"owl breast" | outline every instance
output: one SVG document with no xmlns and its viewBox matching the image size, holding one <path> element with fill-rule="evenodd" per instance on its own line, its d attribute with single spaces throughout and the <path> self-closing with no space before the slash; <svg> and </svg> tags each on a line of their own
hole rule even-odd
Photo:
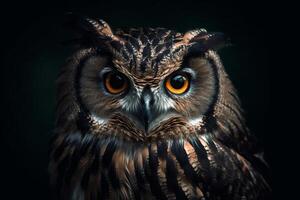
<svg viewBox="0 0 300 200">
<path fill-rule="evenodd" d="M 54 162 L 59 164 L 55 166 L 58 170 L 52 173 L 60 180 L 63 180 L 58 186 L 59 193 L 66 198 L 73 193 L 73 199 L 82 199 L 79 197 L 84 197 L 84 199 L 97 199 L 101 198 L 114 199 L 226 199 L 240 199 L 243 197 L 250 199 L 262 198 L 261 194 L 257 188 L 257 184 L 261 184 L 261 190 L 264 186 L 263 178 L 253 169 L 248 161 L 240 155 L 226 147 L 208 135 L 192 135 L 187 139 L 161 141 L 153 142 L 148 144 L 127 142 L 123 142 L 106 138 L 99 138 L 89 135 L 74 134 L 64 137 L 60 136 L 56 139 L 60 142 L 54 150 Z M 74 192 L 80 187 L 80 193 Z"/>
</svg>

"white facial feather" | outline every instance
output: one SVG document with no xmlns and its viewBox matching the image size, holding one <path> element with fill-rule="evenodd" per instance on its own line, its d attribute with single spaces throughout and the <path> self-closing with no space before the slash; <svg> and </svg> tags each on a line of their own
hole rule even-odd
<svg viewBox="0 0 300 200">
<path fill-rule="evenodd" d="M 175 103 L 174 100 L 164 94 L 157 94 L 155 95 L 156 99 L 156 107 L 158 111 L 163 112 L 164 112 L 170 109 L 175 107 Z"/>
<path fill-rule="evenodd" d="M 163 112 L 167 111 L 172 108 L 174 108 L 175 103 L 174 100 L 167 96 L 162 92 L 160 88 L 150 88 L 154 95 L 155 103 L 155 109 L 159 112 Z M 126 110 L 127 112 L 136 111 L 140 105 L 140 99 L 142 91 L 142 88 L 138 87 L 136 87 L 136 89 L 134 93 L 130 95 L 128 95 L 119 101 L 122 107 L 122 109 Z"/>
<path fill-rule="evenodd" d="M 133 93 L 129 95 L 128 95 L 120 100 L 120 104 L 125 111 L 129 112 L 133 112 L 137 110 L 140 104 L 141 88 L 136 87 Z"/>
</svg>

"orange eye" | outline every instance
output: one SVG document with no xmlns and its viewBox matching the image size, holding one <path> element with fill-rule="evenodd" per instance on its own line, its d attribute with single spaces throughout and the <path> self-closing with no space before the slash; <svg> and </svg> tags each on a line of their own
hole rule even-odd
<svg viewBox="0 0 300 200">
<path fill-rule="evenodd" d="M 128 82 L 126 78 L 121 74 L 112 72 L 111 72 L 104 76 L 104 84 L 107 91 L 112 94 L 118 94 L 124 91 L 128 88 Z"/>
<path fill-rule="evenodd" d="M 165 88 L 166 86 L 167 90 L 174 94 L 178 95 L 182 94 L 188 90 L 189 86 L 189 79 L 186 75 L 182 74 L 177 74 L 173 76 L 172 76 L 167 79 L 165 83 Z"/>
</svg>

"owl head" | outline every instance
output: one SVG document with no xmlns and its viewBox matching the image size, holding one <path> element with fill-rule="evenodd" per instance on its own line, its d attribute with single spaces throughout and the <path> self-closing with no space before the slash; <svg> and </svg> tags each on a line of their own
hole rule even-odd
<svg viewBox="0 0 300 200">
<path fill-rule="evenodd" d="M 58 115 L 57 120 L 58 126 L 66 132 L 72 132 L 76 131 L 89 132 L 107 137 L 118 137 L 126 140 L 143 141 L 150 141 L 165 138 L 184 137 L 199 130 L 206 120 L 210 119 L 210 116 L 223 117 L 224 113 L 219 104 L 234 100 L 235 96 L 230 94 L 233 90 L 215 50 L 224 44 L 224 36 L 220 33 L 209 33 L 203 29 L 189 31 L 184 34 L 162 28 L 143 28 L 124 30 L 117 29 L 113 31 L 107 23 L 102 20 L 87 18 L 79 18 L 75 17 L 71 21 L 72 26 L 81 34 L 77 41 L 78 49 L 63 68 L 58 80 Z"/>
</svg>

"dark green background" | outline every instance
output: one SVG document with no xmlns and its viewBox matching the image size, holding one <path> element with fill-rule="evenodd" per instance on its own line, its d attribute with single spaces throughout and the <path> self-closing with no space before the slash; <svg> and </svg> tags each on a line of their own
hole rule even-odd
<svg viewBox="0 0 300 200">
<path fill-rule="evenodd" d="M 60 43 L 70 37 L 70 32 L 62 28 L 63 14 L 68 11 L 73 11 L 87 15 L 99 17 L 108 22 L 113 27 L 140 26 L 165 27 L 178 30 L 183 32 L 195 28 L 205 28 L 211 31 L 221 31 L 228 35 L 231 39 L 233 46 L 222 49 L 220 53 L 226 69 L 239 92 L 247 117 L 249 127 L 265 145 L 268 160 L 272 160 L 271 151 L 269 113 L 270 89 L 271 51 L 273 47 L 270 32 L 275 29 L 271 3 L 258 1 L 244 2 L 237 2 L 225 1 L 221 3 L 206 1 L 186 1 L 161 2 L 156 0 L 133 2 L 123 1 L 122 3 L 110 0 L 104 1 L 69 1 L 48 0 L 44 1 L 26 1 L 12 2 L 1 6 L 1 68 L 2 104 L 0 149 L 1 155 L 1 196 L 6 196 L 10 199 L 48 199 L 49 195 L 47 170 L 48 156 L 48 143 L 54 127 L 54 111 L 55 99 L 54 82 L 60 66 L 64 63 L 64 59 L 73 52 L 70 47 L 61 46 Z"/>
</svg>

